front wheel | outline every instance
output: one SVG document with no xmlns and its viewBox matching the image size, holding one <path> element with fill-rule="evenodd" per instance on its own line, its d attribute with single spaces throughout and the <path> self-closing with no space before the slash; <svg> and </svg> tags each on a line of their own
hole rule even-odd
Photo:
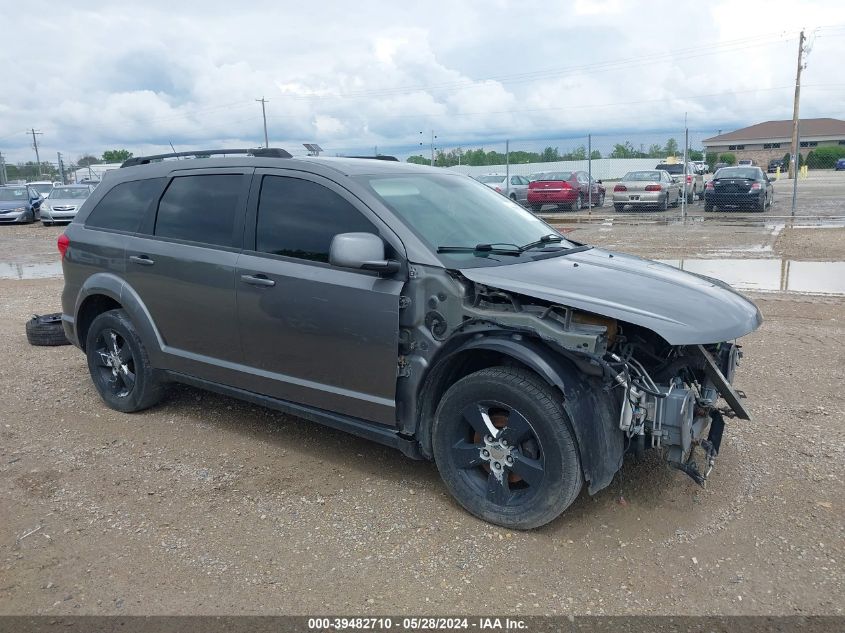
<svg viewBox="0 0 845 633">
<path fill-rule="evenodd" d="M 599 196 L 596 206 L 600 208 L 604 206 L 605 200 L 605 193 L 600 193 Z"/>
<path fill-rule="evenodd" d="M 542 207 L 542 205 L 538 204 L 531 204 L 530 207 L 532 212 L 536 214 L 540 212 Z"/>
<path fill-rule="evenodd" d="M 151 407 L 162 398 L 162 386 L 150 363 L 148 353 L 128 315 L 124 310 L 117 309 L 104 312 L 95 318 L 88 331 L 85 349 L 91 378 L 100 396 L 109 407 L 124 412 L 135 412 Z"/>
<path fill-rule="evenodd" d="M 583 206 L 583 197 L 580 193 L 573 204 L 573 206 L 574 210 L 578 211 L 582 210 Z"/>
<path fill-rule="evenodd" d="M 479 371 L 463 378 L 450 387 L 438 406 L 432 431 L 432 442 L 435 462 L 446 487 L 462 507 L 481 519 L 507 528 L 526 529 L 538 527 L 555 519 L 575 500 L 583 484 L 578 448 L 569 420 L 561 405 L 562 396 L 529 370 L 506 367 L 494 367 Z"/>
</svg>

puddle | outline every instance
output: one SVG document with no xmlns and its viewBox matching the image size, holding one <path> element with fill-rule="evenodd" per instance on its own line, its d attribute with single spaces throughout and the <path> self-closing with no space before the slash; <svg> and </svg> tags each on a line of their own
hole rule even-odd
<svg viewBox="0 0 845 633">
<path fill-rule="evenodd" d="M 47 263 L 6 263 L 0 262 L 0 279 L 15 279 L 17 280 L 51 278 L 62 277 L 63 273 L 61 262 L 56 262 Z"/>
<path fill-rule="evenodd" d="M 684 270 L 717 278 L 740 290 L 829 295 L 845 295 L 845 261 L 824 262 L 820 261 L 798 261 L 786 259 L 758 259 L 715 258 L 711 259 L 665 259 L 657 260 Z"/>
</svg>

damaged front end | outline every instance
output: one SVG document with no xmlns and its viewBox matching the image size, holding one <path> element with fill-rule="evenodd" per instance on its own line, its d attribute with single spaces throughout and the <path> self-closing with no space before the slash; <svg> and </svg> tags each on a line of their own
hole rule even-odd
<svg viewBox="0 0 845 633">
<path fill-rule="evenodd" d="M 601 381 L 602 399 L 611 399 L 618 414 L 618 433 L 624 435 L 626 448 L 638 453 L 647 448 L 660 450 L 668 464 L 684 472 L 701 485 L 705 484 L 719 451 L 726 417 L 751 418 L 741 402 L 743 394 L 734 390 L 731 384 L 742 353 L 735 343 L 672 345 L 647 328 L 615 319 L 480 284 L 472 284 L 463 305 L 463 321 L 454 331 L 482 333 L 492 328 L 515 332 L 541 340 L 586 375 Z"/>
</svg>

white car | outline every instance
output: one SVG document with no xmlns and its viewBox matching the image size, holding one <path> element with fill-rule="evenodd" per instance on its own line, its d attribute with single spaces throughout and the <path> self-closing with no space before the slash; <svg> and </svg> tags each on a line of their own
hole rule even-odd
<svg viewBox="0 0 845 633">
<path fill-rule="evenodd" d="M 53 181 L 34 181 L 28 183 L 28 186 L 36 191 L 41 197 L 45 199 L 49 197 L 51 191 L 54 185 Z"/>
</svg>

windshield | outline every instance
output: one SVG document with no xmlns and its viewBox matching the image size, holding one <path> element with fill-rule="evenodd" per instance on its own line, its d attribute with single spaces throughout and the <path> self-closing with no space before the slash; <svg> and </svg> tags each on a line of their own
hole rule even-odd
<svg viewBox="0 0 845 633">
<path fill-rule="evenodd" d="M 657 166 L 656 169 L 667 171 L 671 174 L 684 174 L 684 164 L 663 164 Z"/>
<path fill-rule="evenodd" d="M 31 188 L 41 195 L 47 194 L 51 191 L 52 187 L 52 183 L 40 183 L 36 184 L 30 184 Z"/>
<path fill-rule="evenodd" d="M 443 246 L 474 246 L 478 244 L 523 245 L 537 241 L 555 231 L 550 226 L 507 198 L 469 178 L 455 175 L 427 174 L 396 176 L 359 176 L 355 179 L 370 190 L 434 251 Z M 490 253 L 444 253 L 437 255 L 446 267 L 465 268 L 505 264 L 528 260 L 540 251 L 530 250 L 515 256 Z M 545 246 L 549 249 L 570 248 L 574 245 L 564 240 Z"/>
<path fill-rule="evenodd" d="M 485 184 L 490 183 L 501 183 L 506 177 L 502 175 L 488 175 L 486 176 L 482 176 L 478 178 L 478 181 Z"/>
<path fill-rule="evenodd" d="M 572 172 L 550 172 L 539 175 L 538 180 L 543 181 L 566 181 L 570 180 L 572 176 Z"/>
<path fill-rule="evenodd" d="M 14 202 L 26 202 L 28 199 L 26 187 L 21 187 L 19 188 L 0 188 L 0 201 L 7 202 L 11 201 Z"/>
<path fill-rule="evenodd" d="M 85 200 L 90 194 L 89 189 L 86 187 L 56 187 L 51 190 L 50 197 L 52 199 L 74 199 Z"/>
<path fill-rule="evenodd" d="M 732 178 L 753 179 L 757 179 L 761 172 L 755 168 L 745 168 L 735 167 L 733 168 L 721 168 L 714 176 L 714 178 Z"/>
<path fill-rule="evenodd" d="M 661 171 L 637 171 L 635 172 L 629 172 L 623 177 L 623 181 L 661 181 Z"/>
</svg>

